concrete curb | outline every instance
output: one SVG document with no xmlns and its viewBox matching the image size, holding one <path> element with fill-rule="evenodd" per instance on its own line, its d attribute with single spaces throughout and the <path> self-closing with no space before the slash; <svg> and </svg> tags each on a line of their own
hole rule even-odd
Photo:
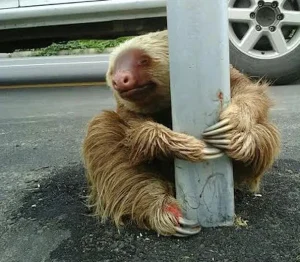
<svg viewBox="0 0 300 262">
<path fill-rule="evenodd" d="M 99 83 L 105 81 L 105 77 L 108 66 L 108 61 L 109 55 L 105 54 L 98 55 L 88 55 L 66 56 L 20 58 L 2 59 L 0 63 L 0 86 L 8 87 L 9 86 L 39 85 L 48 84 L 62 84 L 66 83 L 70 84 L 74 83 Z"/>
<path fill-rule="evenodd" d="M 99 50 L 95 48 L 91 48 L 89 49 L 79 49 L 67 50 L 63 50 L 59 51 L 57 55 L 51 57 L 59 56 L 76 55 L 86 55 L 105 54 L 109 54 L 112 50 L 114 48 L 108 48 L 103 51 L 99 51 Z M 19 52 L 9 53 L 0 53 L 0 58 L 14 58 L 33 57 L 50 57 L 48 56 L 41 56 L 39 55 L 39 51 L 17 51 Z"/>
</svg>

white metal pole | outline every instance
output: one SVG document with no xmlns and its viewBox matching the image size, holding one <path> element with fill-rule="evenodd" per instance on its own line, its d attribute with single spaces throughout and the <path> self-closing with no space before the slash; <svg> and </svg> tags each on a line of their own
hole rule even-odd
<svg viewBox="0 0 300 262">
<path fill-rule="evenodd" d="M 204 129 L 217 122 L 220 109 L 226 106 L 230 100 L 229 42 L 228 33 L 227 0 L 167 0 L 167 13 L 169 45 L 173 127 L 175 131 L 184 132 L 200 138 Z M 234 193 L 233 188 L 232 165 L 230 160 L 226 155 L 220 158 L 196 164 L 176 159 L 175 164 L 176 197 L 180 200 L 187 219 L 195 219 L 204 227 L 232 225 L 234 220 Z"/>
</svg>

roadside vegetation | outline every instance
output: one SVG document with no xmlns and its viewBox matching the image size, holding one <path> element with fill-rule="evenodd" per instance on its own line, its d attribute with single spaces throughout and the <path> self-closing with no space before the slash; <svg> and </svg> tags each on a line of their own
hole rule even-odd
<svg viewBox="0 0 300 262">
<path fill-rule="evenodd" d="M 26 52 L 28 53 L 28 56 L 45 56 L 68 55 L 74 54 L 95 53 L 103 53 L 125 41 L 126 40 L 132 37 L 121 37 L 116 39 L 110 40 L 76 40 L 68 41 L 53 43 L 47 47 L 36 49 L 20 49 L 15 51 L 15 53 Z"/>
</svg>

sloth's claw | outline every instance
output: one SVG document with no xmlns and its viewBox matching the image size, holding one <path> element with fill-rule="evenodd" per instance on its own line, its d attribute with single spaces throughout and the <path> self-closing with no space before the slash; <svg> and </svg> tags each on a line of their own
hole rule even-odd
<svg viewBox="0 0 300 262">
<path fill-rule="evenodd" d="M 206 160 L 215 159 L 223 156 L 225 154 L 223 153 L 218 153 L 220 154 L 208 155 L 203 156 L 203 159 Z"/>
<path fill-rule="evenodd" d="M 230 140 L 226 139 L 204 139 L 204 141 L 210 144 L 217 144 L 224 145 L 228 145 L 230 144 Z"/>
<path fill-rule="evenodd" d="M 203 153 L 207 155 L 213 155 L 221 153 L 222 152 L 218 149 L 216 148 L 212 148 L 208 147 L 203 149 Z"/>
<path fill-rule="evenodd" d="M 196 221 L 187 219 L 180 217 L 179 219 L 179 223 L 184 226 L 191 227 L 199 227 L 199 223 Z"/>
<path fill-rule="evenodd" d="M 221 128 L 210 131 L 205 131 L 203 134 L 203 136 L 206 136 L 217 135 L 225 133 L 227 131 L 231 130 L 233 127 L 233 125 L 228 125 L 221 127 Z"/>
<path fill-rule="evenodd" d="M 210 139 L 204 139 L 205 142 L 212 145 L 217 148 L 222 149 L 228 150 L 230 147 L 230 142 L 232 142 L 228 139 L 211 139 L 211 138 L 215 138 L 216 137 L 211 137 Z"/>
<path fill-rule="evenodd" d="M 198 234 L 201 230 L 201 228 L 197 221 L 190 220 L 183 218 L 179 218 L 179 223 L 184 227 L 177 226 L 175 227 L 176 231 L 177 232 L 173 235 L 175 236 L 180 237 L 187 237 Z"/>
<path fill-rule="evenodd" d="M 213 136 L 217 135 L 226 136 L 226 132 L 230 130 L 234 127 L 233 125 L 229 124 L 230 120 L 229 119 L 225 119 L 211 126 L 204 130 L 203 135 L 204 136 Z"/>
<path fill-rule="evenodd" d="M 230 135 L 225 133 L 225 134 L 216 135 L 212 135 L 207 138 L 208 139 L 229 139 L 230 137 Z"/>
<path fill-rule="evenodd" d="M 217 144 L 212 144 L 217 148 L 225 150 L 229 150 L 230 148 L 230 146 L 229 145 Z"/>
<path fill-rule="evenodd" d="M 201 228 L 198 222 L 198 221 L 188 219 L 183 217 L 183 216 L 180 209 L 177 207 L 170 204 L 165 207 L 165 209 L 169 214 L 173 215 L 176 220 L 177 223 L 175 224 L 174 225 L 176 232 L 175 234 L 171 234 L 174 236 L 183 237 L 185 237 L 197 234 L 198 233 L 201 231 Z"/>
<path fill-rule="evenodd" d="M 224 155 L 224 154 L 219 148 L 205 147 L 203 150 L 204 155 L 203 158 L 204 160 L 208 160 L 218 158 Z"/>
<path fill-rule="evenodd" d="M 229 149 L 230 147 L 230 140 L 226 139 L 204 139 L 205 142 L 212 145 L 217 148 L 222 149 Z"/>
<path fill-rule="evenodd" d="M 201 228 L 200 227 L 196 228 L 186 228 L 176 227 L 177 234 L 186 235 L 184 236 L 189 236 L 197 234 L 201 231 Z"/>
<path fill-rule="evenodd" d="M 229 119 L 225 119 L 221 121 L 220 121 L 204 130 L 204 133 L 214 130 L 218 129 L 219 128 L 229 124 Z"/>
</svg>

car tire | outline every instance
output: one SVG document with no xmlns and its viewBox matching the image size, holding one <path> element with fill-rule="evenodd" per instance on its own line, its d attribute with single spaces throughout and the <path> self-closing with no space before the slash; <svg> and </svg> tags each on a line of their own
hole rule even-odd
<svg viewBox="0 0 300 262">
<path fill-rule="evenodd" d="M 297 82 L 300 78 L 300 0 L 271 1 L 269 0 L 228 0 L 229 13 L 229 35 L 230 61 L 233 66 L 251 77 L 268 79 L 274 84 L 282 85 Z M 286 40 L 285 44 L 282 40 Z"/>
<path fill-rule="evenodd" d="M 256 78 L 260 78 L 262 77 L 271 81 L 273 84 L 280 85 L 290 84 L 295 82 L 300 79 L 300 45 L 288 54 L 282 57 L 271 59 L 256 59 L 245 54 L 239 50 L 230 42 L 230 63 L 242 72 L 252 77 Z"/>
</svg>

